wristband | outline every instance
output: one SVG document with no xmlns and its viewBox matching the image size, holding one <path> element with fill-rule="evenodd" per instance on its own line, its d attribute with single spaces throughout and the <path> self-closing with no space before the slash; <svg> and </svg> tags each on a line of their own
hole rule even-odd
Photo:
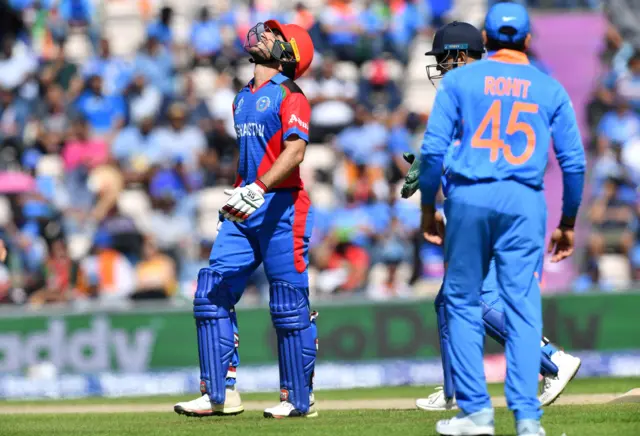
<svg viewBox="0 0 640 436">
<path fill-rule="evenodd" d="M 268 189 L 266 185 L 260 179 L 256 179 L 256 180 L 254 183 L 260 187 L 263 191 L 265 193 L 269 192 L 268 191 Z"/>
<path fill-rule="evenodd" d="M 573 230 L 575 226 L 575 218 L 571 218 L 563 216 L 560 221 L 559 228 Z"/>
</svg>

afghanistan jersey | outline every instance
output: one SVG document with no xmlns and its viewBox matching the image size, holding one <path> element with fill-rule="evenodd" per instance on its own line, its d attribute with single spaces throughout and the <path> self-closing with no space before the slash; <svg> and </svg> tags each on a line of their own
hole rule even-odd
<svg viewBox="0 0 640 436">
<path fill-rule="evenodd" d="M 284 142 L 294 135 L 308 142 L 308 136 L 311 107 L 302 91 L 292 80 L 281 74 L 278 74 L 258 88 L 253 88 L 253 80 L 238 93 L 233 103 L 234 121 L 239 149 L 239 164 L 235 187 L 253 183 L 268 171 L 284 149 Z M 299 168 L 296 168 L 281 185 L 268 188 L 303 188 Z"/>
</svg>

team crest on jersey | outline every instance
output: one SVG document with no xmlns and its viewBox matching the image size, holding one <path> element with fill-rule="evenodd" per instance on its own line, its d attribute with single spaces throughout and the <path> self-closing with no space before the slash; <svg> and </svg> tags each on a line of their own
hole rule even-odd
<svg viewBox="0 0 640 436">
<path fill-rule="evenodd" d="M 243 106 L 244 100 L 244 98 L 241 98 L 238 102 L 238 103 L 235 110 L 235 114 L 239 114 Z"/>
<path fill-rule="evenodd" d="M 264 96 L 259 99 L 258 100 L 256 104 L 256 109 L 261 112 L 265 111 L 270 105 L 270 101 L 269 97 L 265 96 Z"/>
</svg>

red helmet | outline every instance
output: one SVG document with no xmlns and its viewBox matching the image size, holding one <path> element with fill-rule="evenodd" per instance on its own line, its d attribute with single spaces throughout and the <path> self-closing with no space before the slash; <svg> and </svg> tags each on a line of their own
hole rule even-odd
<svg viewBox="0 0 640 436">
<path fill-rule="evenodd" d="M 283 36 L 285 40 L 291 44 L 293 49 L 296 60 L 294 79 L 296 79 L 303 75 L 312 63 L 314 52 L 314 48 L 312 40 L 308 32 L 303 28 L 295 24 L 281 24 L 276 20 L 269 20 L 264 23 L 271 29 L 279 31 Z"/>
</svg>

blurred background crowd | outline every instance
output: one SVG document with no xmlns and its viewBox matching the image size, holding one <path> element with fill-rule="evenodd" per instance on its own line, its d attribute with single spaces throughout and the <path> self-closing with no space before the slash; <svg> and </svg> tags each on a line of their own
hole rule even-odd
<svg viewBox="0 0 640 436">
<path fill-rule="evenodd" d="M 303 167 L 303 177 L 317 211 L 310 255 L 311 286 L 316 299 L 358 294 L 380 299 L 414 295 L 436 291 L 443 274 L 441 249 L 426 244 L 419 233 L 419 194 L 406 201 L 397 197 L 407 167 L 401 153 L 418 150 L 435 91 L 427 79 L 425 65 L 434 61 L 424 56 L 438 27 L 456 18 L 481 26 L 488 2 L 479 0 L 294 1 L 0 0 L 0 232 L 10 248 L 7 264 L 0 267 L 0 303 L 38 305 L 69 301 L 191 298 L 198 269 L 207 265 L 225 189 L 233 182 L 237 155 L 231 105 L 236 92 L 252 77 L 252 66 L 241 48 L 247 31 L 254 23 L 273 18 L 302 25 L 310 31 L 317 49 L 312 67 L 298 82 L 312 105 L 311 140 Z M 640 166 L 640 5 L 634 0 L 608 1 L 606 39 L 599 57 L 604 73 L 586 109 L 589 131 L 585 132 L 585 146 L 589 147 L 590 181 L 583 208 L 580 256 L 573 258 L 578 272 L 573 289 L 620 289 L 637 279 L 640 265 L 638 187 Z M 527 2 L 530 7 L 600 9 L 598 0 L 541 0 Z M 247 297 L 262 300 L 269 292 L 263 270 L 258 270 L 251 278 Z M 536 66 L 553 74 L 532 52 Z"/>
</svg>

